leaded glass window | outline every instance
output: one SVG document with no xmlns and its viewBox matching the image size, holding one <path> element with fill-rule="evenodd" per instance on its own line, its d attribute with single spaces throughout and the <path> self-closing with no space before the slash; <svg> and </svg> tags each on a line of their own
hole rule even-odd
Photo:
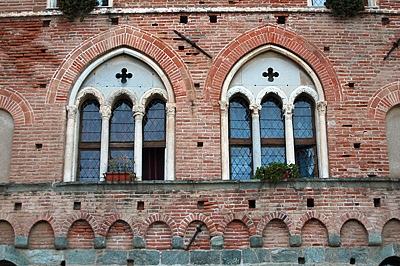
<svg viewBox="0 0 400 266">
<path fill-rule="evenodd" d="M 266 97 L 262 102 L 262 108 L 260 112 L 261 154 L 262 158 L 261 157 L 262 165 L 267 165 L 272 162 L 278 162 L 285 163 L 285 134 L 284 121 L 282 113 L 282 104 L 279 100 L 274 97 Z"/>
<path fill-rule="evenodd" d="M 307 178 L 316 177 L 318 171 L 317 170 L 316 142 L 315 133 L 315 114 L 314 106 L 313 102 L 309 99 L 305 97 L 299 97 L 295 102 L 295 106 L 293 116 L 293 126 L 295 142 L 295 151 L 296 163 L 298 167 L 302 177 Z"/>
<path fill-rule="evenodd" d="M 82 104 L 81 109 L 79 152 L 78 177 L 79 181 L 96 181 L 99 179 L 100 157 L 101 133 L 101 116 L 99 112 L 99 105 L 97 101 L 91 100 L 87 100 Z"/>
<path fill-rule="evenodd" d="M 230 145 L 231 167 L 231 179 L 250 179 L 252 174 L 252 160 L 251 137 L 251 115 L 247 101 L 240 97 L 234 97 L 229 104 L 229 125 Z"/>
<path fill-rule="evenodd" d="M 313 6 L 324 6 L 325 5 L 325 1 L 327 0 L 312 0 Z"/>
</svg>

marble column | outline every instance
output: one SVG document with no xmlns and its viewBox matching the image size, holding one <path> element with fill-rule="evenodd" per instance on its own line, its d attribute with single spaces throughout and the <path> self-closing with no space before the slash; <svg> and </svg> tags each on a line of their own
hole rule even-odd
<svg viewBox="0 0 400 266">
<path fill-rule="evenodd" d="M 285 133 L 286 153 L 286 163 L 289 164 L 294 164 L 295 162 L 295 153 L 294 142 L 293 121 L 293 115 L 294 105 L 292 104 L 285 104 L 283 107 L 283 111 L 285 119 Z"/>
<path fill-rule="evenodd" d="M 73 177 L 73 172 L 74 150 L 74 135 L 76 123 L 77 106 L 73 105 L 74 106 L 68 106 L 66 107 L 67 113 L 67 117 L 66 140 L 65 153 L 64 172 L 63 182 L 68 182 L 75 181 Z"/>
<path fill-rule="evenodd" d="M 230 175 L 229 148 L 229 137 L 228 130 L 229 132 L 228 124 L 229 126 L 228 117 L 228 108 L 229 104 L 225 101 L 219 101 L 220 106 L 221 134 L 221 153 L 222 159 L 221 164 L 222 162 L 221 169 L 222 179 L 224 180 L 228 180 L 230 179 Z"/>
<path fill-rule="evenodd" d="M 327 139 L 326 120 L 326 114 L 327 102 L 325 101 L 319 101 L 317 103 L 318 123 L 319 141 L 318 145 L 320 154 L 319 158 L 320 166 L 320 178 L 329 178 L 329 168 L 328 147 Z"/>
<path fill-rule="evenodd" d="M 167 119 L 166 124 L 167 128 L 166 135 L 166 173 L 165 180 L 174 180 L 175 178 L 175 116 L 176 108 L 175 104 L 171 103 L 167 103 L 166 106 Z"/>
<path fill-rule="evenodd" d="M 100 108 L 100 112 L 102 119 L 101 143 L 100 158 L 100 170 L 99 177 L 100 181 L 105 181 L 105 177 L 104 177 L 103 173 L 107 172 L 108 165 L 108 161 L 109 139 L 109 122 L 111 115 L 111 106 L 107 105 L 101 105 Z"/>
<path fill-rule="evenodd" d="M 253 104 L 249 107 L 252 111 L 252 138 L 253 158 L 253 174 L 255 174 L 257 168 L 261 166 L 262 162 L 261 157 L 261 143 L 260 126 L 259 111 L 261 110 L 261 106 L 256 104 Z"/>
<path fill-rule="evenodd" d="M 136 179 L 138 180 L 142 180 L 142 160 L 143 138 L 143 119 L 145 112 L 145 107 L 141 105 L 135 105 L 132 110 L 133 114 L 135 118 L 135 132 L 134 153 L 134 171 L 136 175 Z"/>
</svg>

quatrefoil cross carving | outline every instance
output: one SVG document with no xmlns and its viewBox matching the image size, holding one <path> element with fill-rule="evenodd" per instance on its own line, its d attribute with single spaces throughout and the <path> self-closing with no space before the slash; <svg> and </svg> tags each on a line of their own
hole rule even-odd
<svg viewBox="0 0 400 266">
<path fill-rule="evenodd" d="M 271 82 L 273 82 L 274 81 L 274 77 L 278 77 L 279 75 L 279 73 L 278 72 L 274 72 L 273 68 L 271 67 L 270 66 L 267 70 L 267 72 L 263 72 L 262 75 L 264 77 L 268 77 L 268 81 Z"/>
<path fill-rule="evenodd" d="M 127 81 L 127 78 L 131 78 L 133 77 L 132 73 L 127 73 L 127 69 L 126 68 L 122 68 L 121 73 L 117 73 L 116 76 L 117 79 L 120 79 L 121 77 L 121 82 L 124 83 L 128 82 Z"/>
</svg>

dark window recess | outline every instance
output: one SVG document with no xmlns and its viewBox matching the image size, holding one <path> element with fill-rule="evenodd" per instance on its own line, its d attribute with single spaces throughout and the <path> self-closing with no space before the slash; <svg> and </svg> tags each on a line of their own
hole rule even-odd
<svg viewBox="0 0 400 266">
<path fill-rule="evenodd" d="M 144 210 L 144 202 L 140 201 L 138 202 L 137 203 L 137 210 Z"/>
<path fill-rule="evenodd" d="M 249 205 L 250 210 L 251 209 L 256 208 L 256 200 L 250 200 L 248 201 Z"/>
<path fill-rule="evenodd" d="M 373 199 L 374 201 L 374 207 L 381 207 L 381 199 L 379 198 L 375 198 Z"/>
<path fill-rule="evenodd" d="M 390 19 L 387 17 L 383 17 L 382 20 L 382 25 L 388 25 L 390 23 Z"/>
<path fill-rule="evenodd" d="M 217 16 L 215 15 L 211 15 L 209 16 L 210 20 L 210 23 L 217 23 Z"/>
<path fill-rule="evenodd" d="M 51 20 L 43 20 L 43 27 L 49 27 L 50 25 Z"/>
<path fill-rule="evenodd" d="M 119 18 L 118 17 L 114 17 L 112 18 L 111 19 L 111 25 L 118 25 L 119 23 Z"/>
<path fill-rule="evenodd" d="M 81 202 L 74 202 L 73 209 L 74 210 L 81 210 Z"/>
<path fill-rule="evenodd" d="M 354 143 L 354 148 L 358 148 L 356 149 L 360 148 L 361 143 Z"/>
<path fill-rule="evenodd" d="M 204 207 L 205 201 L 198 201 L 197 204 L 197 209 L 202 209 L 200 210 L 204 209 Z"/>
<path fill-rule="evenodd" d="M 188 17 L 186 16 L 180 16 L 180 23 L 187 24 L 188 22 Z"/>
<path fill-rule="evenodd" d="M 197 147 L 203 147 L 203 142 L 197 142 Z"/>
<path fill-rule="evenodd" d="M 305 257 L 298 257 L 298 264 L 305 264 Z"/>
<path fill-rule="evenodd" d="M 351 82 L 349 83 L 348 84 L 349 87 L 354 87 L 355 85 L 355 83 Z"/>
<path fill-rule="evenodd" d="M 314 199 L 310 198 L 308 199 L 307 200 L 307 207 L 314 207 L 315 206 L 314 203 Z"/>
<path fill-rule="evenodd" d="M 285 24 L 286 22 L 286 20 L 287 16 L 277 16 L 277 24 Z"/>
<path fill-rule="evenodd" d="M 355 258 L 350 258 L 350 264 L 355 264 L 356 262 Z"/>
<path fill-rule="evenodd" d="M 324 47 L 324 51 L 330 51 L 330 47 L 329 46 L 325 46 L 327 47 Z"/>
<path fill-rule="evenodd" d="M 165 148 L 163 147 L 159 148 L 157 147 L 153 147 L 155 148 L 149 147 L 151 148 L 144 148 L 143 151 L 143 180 L 164 180 L 164 166 Z"/>
<path fill-rule="evenodd" d="M 38 143 L 35 144 L 36 149 L 42 149 L 43 145 L 44 144 Z"/>
<path fill-rule="evenodd" d="M 15 203 L 14 208 L 14 210 L 21 210 L 22 208 L 22 203 Z"/>
</svg>

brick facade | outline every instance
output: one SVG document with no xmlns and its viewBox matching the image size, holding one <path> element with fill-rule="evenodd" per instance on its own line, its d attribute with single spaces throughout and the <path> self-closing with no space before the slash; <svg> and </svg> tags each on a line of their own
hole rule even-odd
<svg viewBox="0 0 400 266">
<path fill-rule="evenodd" d="M 335 18 L 326 8 L 307 7 L 307 0 L 283 1 L 144 1 L 114 0 L 113 7 L 96 9 L 82 21 L 67 21 L 57 9 L 46 9 L 46 0 L 24 1 L 7 0 L 0 3 L 0 108 L 10 113 L 15 121 L 9 183 L 0 184 L 0 260 L 7 260 L 19 265 L 59 265 L 63 260 L 69 265 L 136 265 L 277 264 L 296 265 L 304 260 L 306 264 L 329 265 L 348 263 L 378 265 L 387 257 L 400 256 L 400 240 L 399 183 L 390 176 L 385 123 L 386 112 L 400 103 L 399 63 L 400 51 L 396 48 L 386 61 L 382 60 L 399 36 L 400 2 L 391 0 L 380 0 L 377 8 L 369 8 L 357 17 L 344 19 Z M 74 85 L 94 61 L 120 48 L 127 48 L 144 55 L 159 67 L 172 87 L 175 106 L 175 181 L 144 181 L 121 183 L 93 183 L 63 182 L 64 161 L 67 123 L 66 107 Z M 297 56 L 307 64 L 320 81 L 327 106 L 326 122 L 329 160 L 329 179 L 287 180 L 276 183 L 261 183 L 257 180 L 221 181 L 221 94 L 228 74 L 242 58 L 266 44 L 281 48 Z M 210 58 L 178 36 L 174 30 L 186 36 L 212 57 Z M 201 222 L 202 229 L 188 251 L 184 251 Z M 280 15 L 286 17 L 285 24 L 277 23 Z M 38 262 L 36 254 L 45 257 L 47 262 Z M 187 16 L 187 23 L 180 23 L 182 16 Z M 308 199 L 313 199 L 314 206 L 307 206 Z M 210 21 L 210 16 L 216 16 L 216 21 Z"/>
</svg>

